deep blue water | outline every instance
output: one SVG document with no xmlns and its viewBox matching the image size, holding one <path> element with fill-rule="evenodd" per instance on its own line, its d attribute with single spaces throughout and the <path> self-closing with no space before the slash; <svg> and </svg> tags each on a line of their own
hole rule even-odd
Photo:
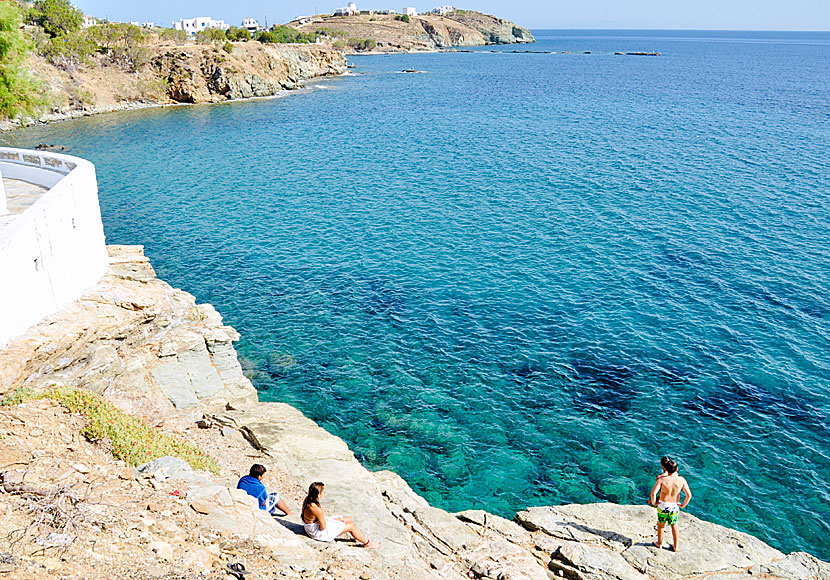
<svg viewBox="0 0 830 580">
<path fill-rule="evenodd" d="M 289 402 L 346 440 L 366 466 L 396 470 L 429 500 L 446 509 L 485 508 L 507 516 L 528 505 L 598 501 L 645 503 L 662 454 L 676 457 L 694 492 L 690 513 L 755 534 L 783 550 L 807 550 L 830 560 L 830 443 L 828 437 L 830 338 L 830 33 L 790 33 L 537 31 L 535 50 L 575 51 L 571 54 L 510 54 L 515 46 L 469 53 L 357 57 L 358 75 L 318 82 L 316 90 L 282 99 L 107 115 L 4 135 L 4 142 L 27 147 L 43 141 L 61 144 L 96 163 L 109 242 L 143 244 L 162 278 L 216 306 L 243 335 L 238 350 L 263 399 Z M 660 58 L 615 56 L 614 51 L 660 51 Z M 429 74 L 398 74 L 409 66 Z"/>
</svg>

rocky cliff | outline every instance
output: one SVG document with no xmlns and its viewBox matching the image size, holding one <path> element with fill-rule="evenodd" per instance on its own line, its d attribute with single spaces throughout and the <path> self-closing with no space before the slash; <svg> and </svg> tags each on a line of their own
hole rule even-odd
<svg viewBox="0 0 830 580">
<path fill-rule="evenodd" d="M 34 76 L 43 83 L 53 107 L 38 120 L 44 122 L 119 110 L 179 103 L 195 103 L 218 102 L 233 99 L 270 96 L 297 88 L 307 79 L 343 74 L 347 69 L 347 61 L 342 52 L 329 47 L 313 45 L 265 45 L 255 42 L 229 44 L 231 52 L 213 45 L 179 44 L 153 44 L 146 47 L 147 52 L 138 69 L 131 72 L 93 59 L 89 63 L 70 69 L 53 66 L 38 56 L 31 56 L 28 65 Z"/>
<path fill-rule="evenodd" d="M 602 504 L 528 508 L 511 521 L 477 510 L 451 514 L 431 506 L 392 472 L 369 472 L 356 460 L 347 445 L 286 404 L 261 402 L 239 365 L 232 343 L 239 337 L 210 305 L 198 305 L 192 296 L 157 279 L 140 247 L 110 246 L 110 273 L 73 305 L 30 329 L 0 352 L 0 396 L 25 386 L 36 391 L 56 385 L 72 385 L 100 393 L 120 408 L 165 432 L 194 443 L 219 460 L 219 475 L 194 471 L 180 459 L 163 458 L 134 470 L 114 458 L 106 440 L 93 443 L 83 437 L 84 419 L 46 398 L 0 408 L 0 573 L 6 578 L 217 578 L 226 578 L 226 563 L 242 562 L 260 578 L 370 579 L 457 579 L 473 577 L 500 580 L 567 578 L 575 580 L 678 580 L 686 578 L 828 580 L 830 566 L 805 553 L 785 555 L 753 537 L 682 514 L 683 542 L 679 553 L 653 547 L 655 512 L 650 507 Z M 384 542 L 381 551 L 368 551 L 347 540 L 325 545 L 304 537 L 298 516 L 270 517 L 250 497 L 234 489 L 237 478 L 254 462 L 267 464 L 266 485 L 281 492 L 290 509 L 297 511 L 305 488 L 314 479 L 327 482 L 325 505 L 333 512 L 351 515 L 370 537 Z"/>
<path fill-rule="evenodd" d="M 321 16 L 293 21 L 290 25 L 302 31 L 323 34 L 335 42 L 339 39 L 370 39 L 376 41 L 375 52 L 433 51 L 441 48 L 461 46 L 481 46 L 491 44 L 510 44 L 535 42 L 531 32 L 510 21 L 473 11 L 458 10 L 443 16 L 433 15 L 421 15 L 413 17 L 407 22 L 400 20 L 395 15 L 367 14 L 345 17 L 335 17 Z"/>
<path fill-rule="evenodd" d="M 346 60 L 341 52 L 316 46 L 288 45 L 262 45 L 256 42 L 235 43 L 232 53 L 196 45 L 182 46 L 161 51 L 151 59 L 151 67 L 167 86 L 167 96 L 173 101 L 191 103 L 208 102 L 275 95 L 278 91 L 295 89 L 305 79 L 341 74 L 346 71 Z"/>
</svg>

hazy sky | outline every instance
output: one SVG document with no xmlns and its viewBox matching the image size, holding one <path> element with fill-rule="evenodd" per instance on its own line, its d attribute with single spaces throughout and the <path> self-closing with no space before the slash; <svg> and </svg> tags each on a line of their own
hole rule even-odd
<svg viewBox="0 0 830 580">
<path fill-rule="evenodd" d="M 457 3 L 460 8 L 474 9 L 504 17 L 530 28 L 647 28 L 692 29 L 783 30 L 830 30 L 830 0 L 541 0 L 513 0 L 507 3 L 490 0 L 470 0 Z M 262 20 L 267 17 L 269 23 L 289 21 L 297 16 L 333 11 L 337 7 L 345 4 L 347 0 L 297 0 L 293 1 L 255 0 L 237 0 L 233 2 L 213 0 L 144 0 L 140 2 L 113 2 L 109 0 L 75 0 L 75 4 L 86 13 L 119 21 L 151 21 L 168 26 L 175 19 L 199 16 L 210 16 L 225 20 L 231 24 L 239 24 L 247 15 Z M 451 1 L 397 0 L 357 0 L 360 9 L 392 8 L 400 11 L 404 5 L 426 10 Z"/>
</svg>

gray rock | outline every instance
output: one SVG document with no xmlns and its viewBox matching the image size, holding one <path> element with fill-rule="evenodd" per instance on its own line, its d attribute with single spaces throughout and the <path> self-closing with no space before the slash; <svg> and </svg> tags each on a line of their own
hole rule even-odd
<svg viewBox="0 0 830 580">
<path fill-rule="evenodd" d="M 153 476 L 160 472 L 165 473 L 169 478 L 189 482 L 200 483 L 209 482 L 208 478 L 195 472 L 187 462 L 178 457 L 166 456 L 154 460 L 137 467 L 135 471 L 138 474 Z"/>
<path fill-rule="evenodd" d="M 472 528 L 452 515 L 440 509 L 428 506 L 414 511 L 415 518 L 436 538 L 444 544 L 453 552 L 458 552 L 464 550 L 473 550 L 480 544 L 481 538 Z"/>
<path fill-rule="evenodd" d="M 469 510 L 455 514 L 460 520 L 472 523 L 495 532 L 503 536 L 514 543 L 521 544 L 530 542 L 530 534 L 522 527 L 514 522 L 488 513 L 482 510 Z"/>
<path fill-rule="evenodd" d="M 155 382 L 166 397 L 168 397 L 175 407 L 181 409 L 185 409 L 195 407 L 199 405 L 199 401 L 196 395 L 188 374 L 187 369 L 184 365 L 178 362 L 169 362 L 158 365 L 151 370 L 151 374 Z"/>
<path fill-rule="evenodd" d="M 830 580 L 830 564 L 821 561 L 809 554 L 802 552 L 797 552 L 789 555 L 783 559 L 765 564 L 759 564 L 751 567 L 748 571 L 750 578 L 763 578 L 767 577 L 806 580 Z"/>
<path fill-rule="evenodd" d="M 603 553 L 593 550 L 600 548 L 603 552 L 618 553 L 636 570 L 656 580 L 673 580 L 698 574 L 731 573 L 757 565 L 770 563 L 783 558 L 783 554 L 752 536 L 700 520 L 687 513 L 682 514 L 679 521 L 680 537 L 680 551 L 676 553 L 666 549 L 658 550 L 650 544 L 656 539 L 654 529 L 656 521 L 655 510 L 647 506 L 628 506 L 608 504 L 590 504 L 528 509 L 517 514 L 517 520 L 528 529 L 541 531 L 553 538 L 581 544 L 583 551 L 568 553 L 578 561 L 578 566 L 564 554 L 558 559 L 564 565 L 579 570 L 581 574 L 596 574 L 622 578 L 613 558 L 598 557 Z"/>
<path fill-rule="evenodd" d="M 178 357 L 178 361 L 185 367 L 197 398 L 203 400 L 215 397 L 223 387 L 223 383 L 216 370 L 213 366 L 203 339 L 200 344 L 194 349 L 179 353 Z"/>
<path fill-rule="evenodd" d="M 383 548 L 373 556 L 381 559 L 389 568 L 409 577 L 430 578 L 432 574 L 427 563 L 420 556 L 414 545 L 413 535 L 387 509 L 378 481 L 357 460 L 343 441 L 325 431 L 295 408 L 281 403 L 260 403 L 227 412 L 243 430 L 248 429 L 280 465 L 299 480 L 304 487 L 315 481 L 326 482 L 326 493 L 323 504 L 328 513 L 352 516 L 358 527 L 371 538 L 382 542 Z"/>
<path fill-rule="evenodd" d="M 555 571 L 562 570 L 566 575 L 570 575 L 575 571 L 580 580 L 649 580 L 649 577 L 634 568 L 619 554 L 611 550 L 580 543 L 563 541 L 559 540 L 553 543 L 559 544 L 557 549 L 552 553 L 549 568 Z"/>
</svg>

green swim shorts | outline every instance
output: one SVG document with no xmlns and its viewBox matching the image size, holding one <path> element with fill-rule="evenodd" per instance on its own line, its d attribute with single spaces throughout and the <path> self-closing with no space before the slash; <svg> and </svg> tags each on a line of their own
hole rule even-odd
<svg viewBox="0 0 830 580">
<path fill-rule="evenodd" d="M 658 517 L 658 523 L 672 525 L 676 524 L 679 516 L 680 508 L 679 503 L 659 502 L 657 507 Z"/>
</svg>

